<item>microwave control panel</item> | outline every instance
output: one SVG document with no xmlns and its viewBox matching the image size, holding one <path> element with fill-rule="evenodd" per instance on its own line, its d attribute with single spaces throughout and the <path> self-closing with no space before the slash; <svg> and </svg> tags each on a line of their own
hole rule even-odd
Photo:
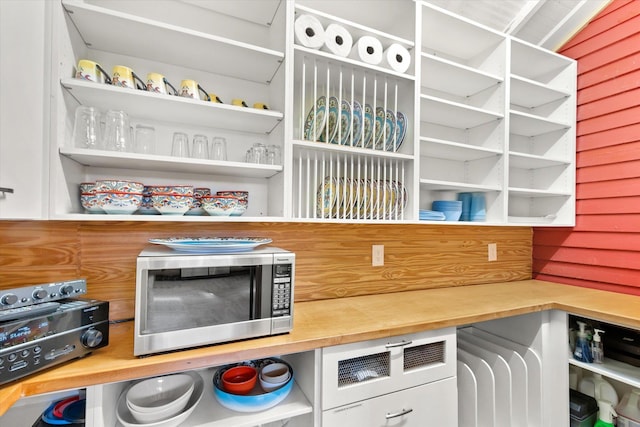
<svg viewBox="0 0 640 427">
<path fill-rule="evenodd" d="M 292 264 L 275 264 L 273 267 L 274 271 L 273 280 L 272 317 L 287 316 L 291 314 L 292 290 Z"/>
</svg>

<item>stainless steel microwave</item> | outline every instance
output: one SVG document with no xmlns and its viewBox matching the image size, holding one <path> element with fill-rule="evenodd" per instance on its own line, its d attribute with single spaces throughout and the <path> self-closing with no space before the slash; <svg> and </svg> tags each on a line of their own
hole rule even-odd
<svg viewBox="0 0 640 427">
<path fill-rule="evenodd" d="M 148 247 L 140 253 L 137 259 L 135 315 L 134 355 L 138 356 L 174 350 L 264 336 L 286 333 L 292 329 L 294 292 L 295 254 L 278 248 L 268 247 L 253 250 L 249 252 L 216 254 L 182 253 L 160 246 Z"/>
</svg>

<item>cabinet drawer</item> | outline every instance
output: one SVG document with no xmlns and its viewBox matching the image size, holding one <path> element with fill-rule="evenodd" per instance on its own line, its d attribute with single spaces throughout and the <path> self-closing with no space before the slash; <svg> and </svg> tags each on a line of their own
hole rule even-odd
<svg viewBox="0 0 640 427">
<path fill-rule="evenodd" d="M 450 378 L 411 388 L 364 401 L 324 411 L 322 415 L 322 427 L 340 427 L 352 425 L 359 425 L 373 427 L 386 427 L 395 426 L 410 427 L 437 426 L 441 427 L 448 426 L 453 427 L 457 426 L 457 411 L 456 382 L 455 378 Z"/>
<path fill-rule="evenodd" d="M 323 349 L 322 366 L 322 395 L 323 409 L 328 409 L 449 377 L 455 376 L 456 357 L 455 352 L 455 329 L 450 328 L 443 330 L 422 332 L 414 334 L 330 347 Z"/>
</svg>

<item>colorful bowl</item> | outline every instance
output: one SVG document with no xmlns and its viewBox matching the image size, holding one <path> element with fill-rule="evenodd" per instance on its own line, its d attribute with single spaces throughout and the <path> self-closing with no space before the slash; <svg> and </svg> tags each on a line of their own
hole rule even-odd
<svg viewBox="0 0 640 427">
<path fill-rule="evenodd" d="M 94 191 L 89 193 L 81 193 L 80 198 L 81 204 L 87 213 L 93 214 L 100 213 L 105 213 L 101 206 L 99 204 L 99 198 Z"/>
<path fill-rule="evenodd" d="M 133 214 L 140 207 L 142 200 L 142 193 L 111 191 L 96 191 L 97 204 L 106 214 Z"/>
<path fill-rule="evenodd" d="M 231 212 L 230 216 L 239 216 L 243 215 L 246 211 L 248 206 L 248 202 L 249 192 L 247 191 L 218 191 L 216 194 L 220 196 L 230 196 L 238 198 L 238 203 L 235 209 Z"/>
<path fill-rule="evenodd" d="M 211 191 L 210 188 L 199 187 L 194 189 L 194 198 L 192 207 L 187 211 L 185 215 L 206 215 L 206 211 L 202 208 L 201 197 L 211 195 Z"/>
<path fill-rule="evenodd" d="M 293 388 L 294 380 L 293 369 L 288 365 L 291 371 L 291 375 L 288 381 L 284 385 L 277 389 L 270 392 L 264 392 L 257 386 L 252 392 L 246 395 L 238 395 L 226 392 L 222 387 L 221 380 L 221 375 L 230 367 L 223 367 L 217 370 L 213 377 L 213 389 L 216 400 L 223 406 L 234 411 L 247 413 L 262 411 L 270 408 L 282 402 L 289 394 Z M 287 363 L 279 359 L 271 358 L 270 360 Z"/>
<path fill-rule="evenodd" d="M 174 194 L 192 196 L 194 195 L 194 187 L 191 185 L 156 185 L 154 186 L 149 186 L 149 190 L 152 195 L 160 193 L 161 194 Z"/>
<path fill-rule="evenodd" d="M 245 395 L 252 391 L 255 386 L 257 379 L 257 370 L 253 366 L 241 365 L 230 368 L 223 373 L 221 377 L 221 382 L 224 390 L 229 393 L 239 395 Z"/>
<path fill-rule="evenodd" d="M 94 182 L 84 182 L 79 184 L 80 194 L 87 193 L 95 193 L 96 189 L 95 190 L 96 183 Z"/>
<path fill-rule="evenodd" d="M 157 211 L 164 215 L 184 215 L 191 207 L 193 203 L 193 197 L 190 195 L 186 195 L 171 193 L 152 193 L 151 197 L 152 205 Z"/>
<path fill-rule="evenodd" d="M 238 204 L 238 198 L 231 196 L 219 196 L 203 196 L 201 199 L 202 207 L 209 215 L 214 216 L 230 216 Z"/>
<path fill-rule="evenodd" d="M 144 186 L 143 195 L 140 207 L 137 212 L 138 214 L 151 215 L 157 215 L 160 213 L 153 207 L 153 203 L 151 199 L 151 191 L 149 186 Z"/>
<path fill-rule="evenodd" d="M 107 191 L 112 191 L 128 193 L 142 193 L 144 189 L 144 185 L 139 182 L 124 180 L 110 180 L 97 180 L 95 184 L 95 190 L 104 192 Z"/>
</svg>

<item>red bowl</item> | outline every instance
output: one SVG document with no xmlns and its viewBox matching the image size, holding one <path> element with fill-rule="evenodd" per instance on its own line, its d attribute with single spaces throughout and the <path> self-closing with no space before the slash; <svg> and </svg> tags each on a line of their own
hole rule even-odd
<svg viewBox="0 0 640 427">
<path fill-rule="evenodd" d="M 249 393 L 255 386 L 257 379 L 257 370 L 250 366 L 242 365 L 240 366 L 236 366 L 229 369 L 222 374 L 222 384 L 225 391 L 234 394 L 244 395 Z"/>
</svg>

